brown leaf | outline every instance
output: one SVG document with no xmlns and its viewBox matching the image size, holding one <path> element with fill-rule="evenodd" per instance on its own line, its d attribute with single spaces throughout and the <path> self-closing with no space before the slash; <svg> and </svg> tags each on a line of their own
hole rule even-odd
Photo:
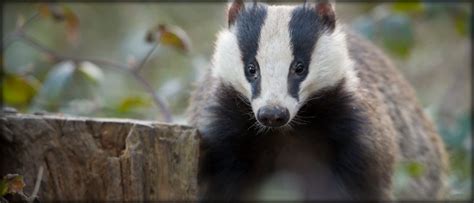
<svg viewBox="0 0 474 203">
<path fill-rule="evenodd" d="M 45 17 L 52 17 L 55 21 L 60 22 L 65 22 L 66 32 L 67 38 L 69 42 L 75 44 L 78 42 L 79 30 L 79 19 L 77 15 L 73 12 L 73 10 L 66 6 L 59 6 L 56 4 L 49 3 L 49 4 L 48 4 L 43 3 L 39 4 L 39 10 L 40 16 Z"/>
<path fill-rule="evenodd" d="M 6 181 L 8 190 L 7 193 L 11 193 L 13 194 L 18 193 L 22 193 L 24 188 L 26 184 L 24 183 L 23 176 L 21 176 L 17 174 L 8 174 L 2 178 L 4 179 L 2 180 Z"/>
<path fill-rule="evenodd" d="M 62 9 L 55 4 L 48 4 L 43 3 L 39 4 L 39 10 L 40 16 L 44 17 L 44 18 L 48 17 L 52 17 L 55 21 L 60 22 L 64 20 L 64 14 L 63 9 Z"/>
<path fill-rule="evenodd" d="M 63 8 L 66 26 L 67 36 L 68 41 L 74 44 L 77 43 L 79 34 L 79 19 L 75 13 L 68 7 L 64 6 Z"/>
<path fill-rule="evenodd" d="M 38 7 L 38 10 L 41 17 L 45 18 L 50 16 L 51 14 L 51 13 L 49 9 L 47 4 L 45 3 L 40 3 Z"/>
<path fill-rule="evenodd" d="M 160 43 L 164 45 L 170 46 L 179 50 L 185 52 L 189 51 L 190 47 L 190 41 L 188 35 L 181 28 L 174 26 L 169 26 L 161 24 L 156 27 L 148 32 L 146 37 L 146 41 L 150 43 L 157 42 L 155 43 Z"/>
</svg>

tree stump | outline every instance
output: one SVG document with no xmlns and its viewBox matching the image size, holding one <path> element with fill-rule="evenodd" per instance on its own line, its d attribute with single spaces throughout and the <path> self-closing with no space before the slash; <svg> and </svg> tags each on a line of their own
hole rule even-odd
<svg viewBox="0 0 474 203">
<path fill-rule="evenodd" d="M 116 200 L 120 201 L 137 200 L 195 200 L 197 191 L 197 170 L 199 151 L 199 138 L 196 130 L 190 127 L 153 122 L 119 119 L 98 119 L 49 115 L 28 115 L 13 113 L 3 114 L 1 118 L 0 153 L 0 176 L 16 173 L 24 176 L 26 184 L 25 193 L 32 193 L 39 169 L 42 165 L 44 170 L 38 195 L 40 200 Z"/>
</svg>

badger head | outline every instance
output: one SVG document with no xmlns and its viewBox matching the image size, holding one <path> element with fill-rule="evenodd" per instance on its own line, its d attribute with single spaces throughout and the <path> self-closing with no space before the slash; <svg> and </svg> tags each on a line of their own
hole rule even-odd
<svg viewBox="0 0 474 203">
<path fill-rule="evenodd" d="M 319 90 L 336 85 L 343 79 L 354 87 L 357 81 L 347 49 L 345 36 L 335 18 L 334 4 L 325 2 L 295 6 L 271 6 L 259 3 L 247 3 L 237 0 L 230 4 L 228 10 L 228 27 L 219 33 L 213 58 L 212 75 L 227 83 L 244 96 L 249 101 L 256 119 L 261 126 L 275 128 L 288 125 L 297 117 L 299 109 Z"/>
</svg>

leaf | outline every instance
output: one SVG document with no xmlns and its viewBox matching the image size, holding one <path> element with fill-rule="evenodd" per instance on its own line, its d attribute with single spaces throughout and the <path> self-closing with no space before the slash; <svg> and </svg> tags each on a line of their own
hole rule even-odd
<svg viewBox="0 0 474 203">
<path fill-rule="evenodd" d="M 127 97 L 121 101 L 119 105 L 117 107 L 117 111 L 121 113 L 129 112 L 132 108 L 143 107 L 148 107 L 152 104 L 150 102 L 142 97 L 130 96 L 131 97 Z"/>
<path fill-rule="evenodd" d="M 9 193 L 12 194 L 18 193 L 22 193 L 25 186 L 24 180 L 23 176 L 21 176 L 17 174 L 6 174 L 8 175 L 4 176 L 0 183 L 0 196 L 4 196 L 4 195 Z"/>
<path fill-rule="evenodd" d="M 3 78 L 3 98 L 6 103 L 13 106 L 25 106 L 30 103 L 31 100 L 36 94 L 39 84 L 33 81 L 21 76 L 9 74 L 6 74 Z"/>
<path fill-rule="evenodd" d="M 418 13 L 423 12 L 424 8 L 424 6 L 422 2 L 418 0 L 413 0 L 409 2 L 396 2 L 392 4 L 392 10 L 396 12 L 407 13 Z"/>
<path fill-rule="evenodd" d="M 147 33 L 146 37 L 146 41 L 150 43 L 157 42 L 155 43 L 160 43 L 165 45 L 170 46 L 179 50 L 185 52 L 189 51 L 190 45 L 190 41 L 188 36 L 185 32 L 185 31 L 178 27 L 174 26 L 168 26 L 161 24 L 156 27 L 152 29 Z"/>
<path fill-rule="evenodd" d="M 103 80 L 104 76 L 103 72 L 99 67 L 92 63 L 87 61 L 80 63 L 78 70 L 81 73 L 85 76 L 85 78 L 94 83 L 98 83 Z"/>
<path fill-rule="evenodd" d="M 400 57 L 406 57 L 410 55 L 411 49 L 414 45 L 415 41 L 413 27 L 409 18 L 404 15 L 396 14 L 383 19 L 381 23 L 379 36 L 382 36 L 382 40 L 385 47 L 394 54 Z"/>
<path fill-rule="evenodd" d="M 59 63 L 49 71 L 47 75 L 44 83 L 38 95 L 39 100 L 49 103 L 58 100 L 62 92 L 71 80 L 75 69 L 75 64 L 70 61 L 66 61 Z"/>
<path fill-rule="evenodd" d="M 48 5 L 45 3 L 40 3 L 38 7 L 38 11 L 41 17 L 45 18 L 50 16 L 51 15 L 51 11 L 49 9 Z"/>
<path fill-rule="evenodd" d="M 60 22 L 64 21 L 65 23 L 67 38 L 70 43 L 76 44 L 78 40 L 79 32 L 79 26 L 80 22 L 78 17 L 69 6 L 61 6 L 61 7 L 56 4 L 49 4 L 41 3 L 39 6 L 38 11 L 39 9 L 40 16 L 47 18 L 48 17 L 52 17 L 55 21 Z"/>
<path fill-rule="evenodd" d="M 454 15 L 454 23 L 457 33 L 464 37 L 468 36 L 470 27 L 469 29 L 470 18 L 469 20 L 470 15 L 468 13 L 464 12 L 460 9 L 458 10 L 460 11 L 452 15 Z"/>
<path fill-rule="evenodd" d="M 0 179 L 0 197 L 5 196 L 3 195 L 7 194 L 8 190 L 8 187 L 7 180 L 2 179 L 1 181 Z"/>
<path fill-rule="evenodd" d="M 408 173 L 412 177 L 419 177 L 423 175 L 425 171 L 425 170 L 424 166 L 420 163 L 416 162 L 411 162 L 406 164 L 406 169 Z"/>
<path fill-rule="evenodd" d="M 38 9 L 40 16 L 44 18 L 52 17 L 55 21 L 60 22 L 64 20 L 64 14 L 63 9 L 62 9 L 55 4 L 47 3 L 49 4 L 44 3 L 40 3 Z"/>
<path fill-rule="evenodd" d="M 79 34 L 79 19 L 77 15 L 68 7 L 67 6 L 63 6 L 63 11 L 64 15 L 68 41 L 72 43 L 77 43 Z"/>
</svg>

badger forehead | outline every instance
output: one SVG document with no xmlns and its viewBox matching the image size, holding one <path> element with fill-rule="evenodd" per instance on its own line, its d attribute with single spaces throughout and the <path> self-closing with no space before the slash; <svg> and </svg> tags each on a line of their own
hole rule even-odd
<svg viewBox="0 0 474 203">
<path fill-rule="evenodd" d="M 247 59 L 261 55 L 271 56 L 278 59 L 278 56 L 289 57 L 289 56 L 310 59 L 311 54 L 318 38 L 327 28 L 321 25 L 321 20 L 312 7 L 306 6 L 268 6 L 264 4 L 256 4 L 242 11 L 232 31 L 236 35 L 238 44 L 244 63 Z"/>
<path fill-rule="evenodd" d="M 312 84 L 315 80 L 301 82 L 305 85 L 299 84 L 292 86 L 286 82 L 291 61 L 297 60 L 306 62 L 307 64 L 314 63 L 310 69 L 317 65 L 319 70 L 311 70 L 308 77 L 321 79 L 324 75 L 327 85 L 335 84 L 340 77 L 345 74 L 343 70 L 331 70 L 329 66 L 338 65 L 347 65 L 345 60 L 348 56 L 339 57 L 338 61 L 330 60 L 340 53 L 344 55 L 347 50 L 340 52 L 330 51 L 337 54 L 333 56 L 328 56 L 316 46 L 319 42 L 324 46 L 339 43 L 335 48 L 339 50 L 346 49 L 345 38 L 340 35 L 328 37 L 323 35 L 327 30 L 337 34 L 339 30 L 335 31 L 323 25 L 319 16 L 311 6 L 269 6 L 265 4 L 256 4 L 247 7 L 240 13 L 234 25 L 229 29 L 222 31 L 219 35 L 213 60 L 214 66 L 213 75 L 218 76 L 249 98 L 254 94 L 253 90 L 259 90 L 263 87 L 252 87 L 246 80 L 244 74 L 244 67 L 250 60 L 255 60 L 259 63 L 261 72 L 264 77 L 261 86 L 272 86 L 272 88 L 284 90 L 288 89 L 290 94 L 298 98 L 299 91 L 310 91 L 321 88 L 319 84 Z M 273 82 L 277 80 L 281 82 L 280 87 L 276 84 L 264 84 Z M 320 60 L 315 62 L 315 54 L 319 54 Z M 272 81 L 267 80 L 272 77 Z M 328 80 L 331 76 L 335 76 Z"/>
</svg>

